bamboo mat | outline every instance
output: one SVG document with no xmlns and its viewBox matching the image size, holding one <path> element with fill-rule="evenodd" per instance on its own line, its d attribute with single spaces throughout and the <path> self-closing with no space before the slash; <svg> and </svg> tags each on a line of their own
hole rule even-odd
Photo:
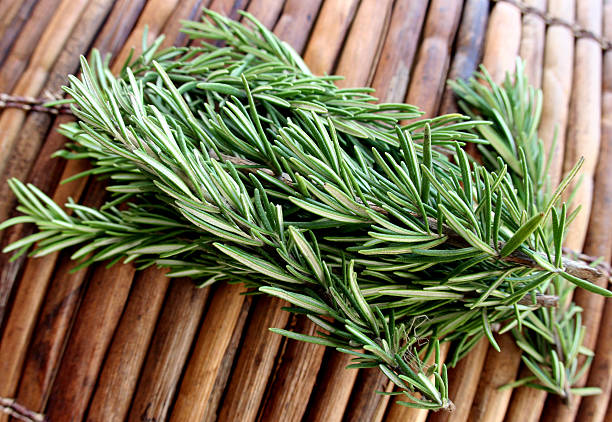
<svg viewBox="0 0 612 422">
<path fill-rule="evenodd" d="M 458 409 L 452 413 L 433 413 L 401 407 L 373 390 L 391 391 L 392 387 L 376 370 L 345 370 L 349 357 L 316 345 L 299 343 L 268 332 L 267 327 L 282 327 L 313 335 L 315 328 L 307 319 L 288 315 L 279 299 L 239 295 L 245 290 L 239 285 L 219 285 L 197 290 L 188 279 L 168 281 L 161 271 L 151 269 L 138 273 L 130 265 L 100 266 L 72 273 L 68 252 L 37 259 L 8 260 L 8 255 L 0 255 L 0 404 L 28 415 L 24 420 L 38 420 L 41 412 L 51 420 L 132 421 L 493 421 L 612 421 L 608 405 L 612 384 L 612 302 L 578 290 L 574 300 L 584 308 L 583 321 L 588 327 L 587 346 L 596 349 L 596 359 L 581 383 L 603 388 L 603 395 L 574 400 L 567 406 L 539 391 L 525 388 L 501 391 L 496 388 L 524 374 L 517 348 L 508 337 L 498 339 L 503 351 L 497 354 L 484 340 L 449 373 L 451 397 Z M 342 86 L 373 85 L 382 100 L 418 104 L 428 116 L 457 110 L 453 98 L 444 83 L 447 78 L 468 77 L 482 61 L 498 82 L 514 65 L 515 55 L 527 59 L 529 81 L 543 90 L 544 103 L 540 137 L 550 146 L 555 131 L 559 133 L 550 177 L 555 180 L 582 155 L 586 159 L 577 197 L 583 208 L 570 233 L 568 247 L 611 261 L 612 243 L 612 51 L 604 51 L 593 36 L 575 37 L 569 27 L 520 10 L 515 3 L 471 0 L 0 0 L 0 92 L 35 97 L 58 95 L 67 75 L 78 71 L 78 56 L 95 47 L 123 61 L 132 46 L 137 49 L 147 25 L 149 41 L 164 32 L 166 45 L 184 45 L 188 40 L 178 32 L 181 19 L 197 19 L 203 5 L 235 18 L 239 9 L 248 10 L 298 51 L 316 74 L 337 73 L 346 76 Z M 69 196 L 93 206 L 104 201 L 104 184 L 93 179 L 58 185 L 59 180 L 84 170 L 87 164 L 48 158 L 65 141 L 55 130 L 70 117 L 5 108 L 0 117 L 0 221 L 14 214 L 14 200 L 5 183 L 9 176 L 31 181 L 62 204 Z M 559 19 L 578 24 L 593 35 L 612 38 L 612 0 L 528 0 L 525 4 Z M 32 232 L 32 227 L 15 227 L 2 234 L 2 246 Z"/>
</svg>

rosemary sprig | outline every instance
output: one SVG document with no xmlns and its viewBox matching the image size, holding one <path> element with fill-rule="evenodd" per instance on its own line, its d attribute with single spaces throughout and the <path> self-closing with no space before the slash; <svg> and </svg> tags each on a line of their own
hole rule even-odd
<svg viewBox="0 0 612 422">
<path fill-rule="evenodd" d="M 246 13 L 251 29 L 207 10 L 203 22 L 187 22 L 184 30 L 194 38 L 221 41 L 223 48 L 203 41 L 199 46 L 158 51 L 158 41 L 125 66 L 118 78 L 112 75 L 96 51 L 89 62 L 82 60 L 82 78 L 71 77 L 66 92 L 71 95 L 77 123 L 61 127 L 73 143 L 57 155 L 94 162 L 92 173 L 107 177 L 113 198 L 98 211 L 70 202 L 71 216 L 33 186 L 10 181 L 24 215 L 2 223 L 0 230 L 16 223 L 35 223 L 40 231 L 8 247 L 23 253 L 36 244 L 33 254 L 38 256 L 78 244 L 73 256 L 83 266 L 99 260 L 136 260 L 143 264 L 170 267 L 170 276 L 190 276 L 203 286 L 219 280 L 241 281 L 256 290 L 290 301 L 292 311 L 306 314 L 322 329 L 315 338 L 275 329 L 292 338 L 327 345 L 355 356 L 353 367 L 377 367 L 399 387 L 409 406 L 429 409 L 450 408 L 445 367 L 437 358 L 433 366 L 426 366 L 427 357 L 438 349 L 440 341 L 456 341 L 455 361 L 485 334 L 494 346 L 493 327 L 518 321 L 524 326 L 539 306 L 537 298 L 558 274 L 582 287 L 607 296 L 611 294 L 579 276 L 598 273 L 564 263 L 560 243 L 568 222 L 555 194 L 542 206 L 522 194 L 525 181 L 516 175 L 515 163 L 498 159 L 494 169 L 471 162 L 461 148 L 465 142 L 490 143 L 469 129 L 483 130 L 488 123 L 453 114 L 420 121 L 417 108 L 402 104 L 375 104 L 369 88 L 337 89 L 333 77 L 314 77 L 296 53 Z M 518 156 L 519 169 L 531 168 L 524 154 Z"/>
</svg>

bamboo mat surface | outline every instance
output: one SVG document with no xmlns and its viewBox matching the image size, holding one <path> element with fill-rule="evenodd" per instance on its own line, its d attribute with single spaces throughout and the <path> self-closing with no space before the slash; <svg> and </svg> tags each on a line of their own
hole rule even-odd
<svg viewBox="0 0 612 422">
<path fill-rule="evenodd" d="M 138 272 L 131 265 L 97 266 L 72 273 L 69 252 L 9 262 L 9 255 L 0 256 L 0 407 L 22 408 L 29 421 L 44 413 L 51 421 L 343 421 L 514 421 L 612 421 L 608 406 L 612 384 L 612 302 L 578 290 L 573 299 L 584 308 L 583 321 L 588 328 L 585 344 L 596 351 L 595 361 L 580 383 L 603 388 L 603 395 L 573 400 L 568 406 L 540 391 L 524 388 L 500 391 L 496 388 L 525 374 L 519 351 L 509 337 L 498 338 L 502 354 L 489 347 L 486 338 L 449 373 L 450 395 L 457 408 L 454 413 L 434 413 L 402 407 L 375 391 L 392 391 L 392 385 L 376 370 L 344 370 L 350 358 L 321 346 L 295 342 L 267 331 L 268 327 L 281 327 L 312 335 L 316 329 L 309 320 L 284 312 L 280 299 L 240 295 L 245 290 L 239 285 L 217 285 L 199 290 L 187 279 L 169 280 L 156 268 Z M 612 51 L 605 51 L 593 37 L 575 37 L 570 28 L 558 23 L 547 24 L 538 14 L 521 12 L 516 3 L 479 0 L 0 0 L 0 93 L 32 97 L 57 96 L 68 74 L 78 72 L 78 56 L 95 47 L 114 56 L 115 72 L 133 47 L 138 50 L 146 26 L 149 41 L 165 33 L 165 45 L 185 45 L 189 40 L 179 32 L 181 19 L 198 19 L 203 5 L 236 19 L 240 9 L 249 11 L 297 50 L 316 74 L 335 73 L 345 76 L 340 86 L 374 86 L 380 99 L 393 102 L 408 102 L 420 106 L 428 117 L 458 110 L 445 81 L 449 78 L 468 77 L 482 61 L 497 82 L 513 67 L 517 54 L 526 59 L 529 82 L 543 89 L 543 112 L 540 135 L 547 146 L 558 132 L 550 178 L 557 180 L 582 155 L 586 159 L 576 197 L 583 207 L 569 234 L 567 247 L 610 261 L 612 245 Z M 60 185 L 58 181 L 87 168 L 86 163 L 49 158 L 65 141 L 55 130 L 70 117 L 6 107 L 0 114 L 0 221 L 14 214 L 15 199 L 7 188 L 7 177 L 30 181 L 63 204 L 69 196 L 88 205 L 100 204 L 105 198 L 104 183 L 92 178 Z M 612 0 L 528 0 L 524 4 L 608 39 L 612 38 Z M 33 232 L 30 226 L 16 226 L 2 233 L 2 246 Z M 0 412 L 0 422 L 9 418 Z"/>
</svg>

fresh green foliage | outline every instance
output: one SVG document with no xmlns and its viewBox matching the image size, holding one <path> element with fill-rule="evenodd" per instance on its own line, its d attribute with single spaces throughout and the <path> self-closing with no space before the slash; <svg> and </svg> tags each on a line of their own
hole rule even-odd
<svg viewBox="0 0 612 422">
<path fill-rule="evenodd" d="M 528 85 L 524 74 L 522 61 L 517 60 L 516 71 L 512 78 L 509 74 L 501 86 L 494 83 L 484 68 L 468 81 L 450 82 L 460 100 L 460 106 L 474 118 L 491 120 L 494 125 L 477 128 L 490 144 L 478 146 L 488 167 L 499 167 L 494 158 L 498 153 L 509 165 L 509 172 L 515 184 L 517 197 L 533 215 L 514 235 L 500 252 L 502 256 L 535 232 L 543 241 L 542 246 L 552 245 L 544 251 L 550 256 L 555 255 L 555 266 L 561 266 L 560 253 L 566 228 L 566 207 L 554 208 L 561 190 L 552 192 L 546 176 L 550 154 L 546 152 L 537 134 L 541 110 L 541 92 Z M 518 318 L 505 326 L 501 332 L 512 330 L 518 345 L 524 353 L 522 359 L 533 375 L 517 382 L 558 394 L 567 400 L 571 394 L 579 393 L 572 386 L 587 369 L 592 359 L 592 353 L 582 346 L 585 328 L 581 323 L 581 309 L 566 298 L 575 285 L 606 296 L 607 291 L 591 283 L 586 284 L 575 276 L 562 272 L 534 289 L 542 294 L 559 296 L 560 300 L 559 308 L 541 308 L 525 313 L 517 313 Z M 544 217 L 552 212 L 551 224 L 541 224 Z M 581 366 L 577 358 L 582 354 L 586 358 Z M 570 174 L 570 178 L 577 172 L 576 168 Z M 568 178 L 561 185 L 567 186 Z"/>
<path fill-rule="evenodd" d="M 293 312 L 306 314 L 321 330 L 316 338 L 276 329 L 279 334 L 332 347 L 355 356 L 352 367 L 377 367 L 396 384 L 407 405 L 427 409 L 451 408 L 445 366 L 439 359 L 439 342 L 454 341 L 454 363 L 485 335 L 496 345 L 492 332 L 498 327 L 539 327 L 536 312 L 542 312 L 536 297 L 562 275 L 582 287 L 593 288 L 587 280 L 577 279 L 562 259 L 560 245 L 568 220 L 554 198 L 540 203 L 529 179 L 521 177 L 541 164 L 526 160 L 521 144 L 485 167 L 469 159 L 461 147 L 467 142 L 493 144 L 487 136 L 495 127 L 456 114 L 418 120 L 419 112 L 413 105 L 375 103 L 369 88 L 339 89 L 332 82 L 337 78 L 313 76 L 296 53 L 245 13 L 251 28 L 207 11 L 203 22 L 186 22 L 184 31 L 195 39 L 206 40 L 197 46 L 159 51 L 158 41 L 114 77 L 95 51 L 89 63 L 82 59 L 82 78 L 70 77 L 69 93 L 78 123 L 62 126 L 62 132 L 73 141 L 59 156 L 92 161 L 94 169 L 90 173 L 107 177 L 111 200 L 99 210 L 69 203 L 70 216 L 34 187 L 10 181 L 24 215 L 3 223 L 0 228 L 24 222 L 35 223 L 40 232 L 9 247 L 23 253 L 36 244 L 33 254 L 39 256 L 70 246 L 80 246 L 72 255 L 83 266 L 99 260 L 130 261 L 170 268 L 169 276 L 189 276 L 202 286 L 221 280 L 244 282 L 249 288 L 289 301 Z M 574 357 L 583 349 L 567 344 Z M 538 369 L 541 361 L 528 360 Z M 469 130 L 481 131 L 486 140 Z M 557 322 L 564 331 L 570 326 Z"/>
</svg>

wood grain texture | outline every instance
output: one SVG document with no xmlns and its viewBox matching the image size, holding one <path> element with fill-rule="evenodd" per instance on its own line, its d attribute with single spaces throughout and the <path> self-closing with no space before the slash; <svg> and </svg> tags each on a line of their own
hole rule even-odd
<svg viewBox="0 0 612 422">
<path fill-rule="evenodd" d="M 174 279 L 171 284 L 159 318 L 140 378 L 127 421 L 140 421 L 144 420 L 161 421 L 167 419 L 174 397 L 179 385 L 181 375 L 193 342 L 194 336 L 197 331 L 209 292 L 208 288 L 201 289 L 196 287 L 190 279 Z"/>
<path fill-rule="evenodd" d="M 88 412 L 86 420 L 94 421 L 124 420 L 128 412 L 137 381 L 148 349 L 169 282 L 164 272 L 154 267 L 151 267 L 136 276 L 130 296 L 106 356 Z"/>
<path fill-rule="evenodd" d="M 376 368 L 360 369 L 356 380 L 347 406 L 344 414 L 343 421 L 352 422 L 356 422 L 364 420 L 375 421 L 380 407 L 385 408 L 388 401 L 388 396 L 382 396 L 374 392 L 379 391 L 385 391 L 388 380 L 384 374 Z"/>
<path fill-rule="evenodd" d="M 520 57 L 524 60 L 525 74 L 529 83 L 536 88 L 540 88 L 542 79 L 545 36 L 546 30 L 544 20 L 534 13 L 524 14 L 522 21 L 522 34 L 520 48 Z M 543 409 L 547 394 L 546 392 L 528 387 L 519 387 L 512 392 L 511 400 L 505 420 L 507 422 L 537 422 Z M 527 0 L 526 4 L 543 12 L 546 11 L 547 0 Z M 533 375 L 522 363 L 518 379 Z"/>
<path fill-rule="evenodd" d="M 59 253 L 53 253 L 41 258 L 28 259 L 20 284 L 12 304 L 12 310 L 8 317 L 0 345 L 0 371 L 3 375 L 0 379 L 0 396 L 7 397 L 12 397 L 16 392 L 28 346 L 40 308 L 53 272 Z M 77 165 L 69 167 L 64 176 L 71 176 L 83 171 L 89 167 L 87 163 L 75 162 Z M 59 203 L 64 203 L 68 199 L 60 193 L 52 198 Z M 83 190 L 83 184 L 76 182 L 80 186 L 76 189 Z"/>
<path fill-rule="evenodd" d="M 552 155 L 549 173 L 552 187 L 558 185 L 562 177 L 569 109 L 569 105 L 572 88 L 574 53 L 574 37 L 569 29 L 560 25 L 552 25 L 547 28 L 542 78 L 543 99 L 542 104 L 542 115 L 538 133 L 542 139 L 546 151 L 552 151 Z M 575 10 L 575 0 L 548 0 L 548 12 L 553 16 L 568 22 L 574 22 Z M 555 148 L 551 149 L 554 143 Z"/>
<path fill-rule="evenodd" d="M 491 75 L 494 82 L 500 83 L 505 76 L 506 72 L 510 72 L 514 70 L 515 64 L 515 59 L 519 52 L 521 33 L 521 14 L 519 9 L 515 6 L 506 2 L 499 2 L 494 5 L 490 15 L 486 36 L 483 58 L 483 63 Z"/>
<path fill-rule="evenodd" d="M 456 38 L 453 55 L 448 75 L 448 80 L 463 79 L 468 79 L 477 68 L 481 60 L 485 34 L 488 19 L 489 9 L 489 1 L 485 0 L 467 0 L 463 7 L 463 11 Z M 453 92 L 447 84 L 444 90 L 440 105 L 440 113 L 452 113 L 458 110 Z"/>
<path fill-rule="evenodd" d="M 570 211 L 581 205 L 581 210 L 572 224 L 572 229 L 568 232 L 565 242 L 565 246 L 577 251 L 581 251 L 583 247 L 589 222 L 593 189 L 593 181 L 600 144 L 601 115 L 602 55 L 601 49 L 595 40 L 587 38 L 581 38 L 576 41 L 573 78 L 569 117 L 570 122 L 567 134 L 569 142 L 566 144 L 563 168 L 564 173 L 568 172 L 580 158 L 584 157 L 584 163 L 579 174 L 580 180 L 575 180 L 566 191 L 564 197 L 567 201 L 572 189 L 576 188 L 573 198 L 573 202 L 569 207 Z M 596 34 L 601 34 L 602 22 L 602 3 L 585 0 L 578 0 L 576 4 L 576 20 L 580 25 Z"/>
<path fill-rule="evenodd" d="M 286 304 L 278 298 L 263 296 L 257 300 L 248 323 L 245 328 L 246 332 L 237 361 L 233 370 L 219 414 L 218 421 L 255 421 L 266 389 L 268 378 L 272 372 L 274 365 L 283 337 L 267 330 L 268 327 L 285 328 L 289 318 L 289 313 L 278 309 Z"/>
<path fill-rule="evenodd" d="M 263 406 L 259 420 L 264 421 L 300 421 L 305 413 L 322 361 L 325 351 L 325 347 L 316 344 L 299 342 L 295 340 L 287 340 L 287 344 L 279 360 L 279 364 L 275 373 L 272 377 L 273 381 L 268 388 L 268 397 Z M 298 316 L 290 330 L 312 336 L 316 335 L 318 327 L 304 316 Z"/>
<path fill-rule="evenodd" d="M 393 3 L 391 0 L 362 0 L 356 13 L 355 18 L 343 47 L 335 73 L 344 76 L 343 80 L 337 81 L 338 87 L 345 87 L 368 86 L 373 75 L 378 57 L 381 51 L 388 25 Z"/>
<path fill-rule="evenodd" d="M 479 380 L 489 347 L 489 343 L 487 338 L 483 337 L 474 347 L 466 357 L 460 361 L 455 368 L 451 368 L 448 373 L 449 383 L 449 397 L 455 403 L 456 409 L 452 412 L 436 412 L 431 414 L 429 418 L 429 422 L 463 422 L 467 421 L 470 413 L 470 408 L 476 394 Z"/>
<path fill-rule="evenodd" d="M 353 369 L 345 369 L 351 362 L 352 357 L 350 355 L 330 350 L 326 352 L 318 379 L 315 385 L 316 386 L 310 401 L 305 420 L 316 422 L 336 422 L 341 421 L 348 404 L 352 389 L 356 381 L 359 370 Z"/>
<path fill-rule="evenodd" d="M 60 0 L 40 0 L 32 12 L 32 17 L 25 24 L 21 35 L 8 52 L 0 70 L 0 92 L 12 92 L 19 79 L 28 65 L 33 56 L 34 51 L 40 41 L 40 37 L 54 15 L 51 11 L 55 10 L 60 3 Z"/>
<path fill-rule="evenodd" d="M 248 8 L 246 10 L 257 18 L 262 24 L 268 28 L 274 28 L 282 10 L 285 2 L 284 0 L 250 0 Z"/>
<path fill-rule="evenodd" d="M 25 0 L 21 2 L 12 2 L 12 7 L 7 7 L 0 4 L 0 7 L 3 7 L 5 12 L 11 12 L 9 13 L 4 13 L 0 18 L 0 65 L 3 63 L 8 53 L 16 38 L 21 31 L 25 23 L 34 19 L 29 19 L 33 9 L 38 0 Z M 18 5 L 19 7 L 13 16 L 10 15 L 15 11 L 14 6 Z"/>
<path fill-rule="evenodd" d="M 533 13 L 523 14 L 522 23 L 522 31 L 520 47 L 520 56 L 525 62 L 525 73 L 530 84 L 539 89 L 541 85 L 545 39 L 545 23 L 542 18 Z M 546 11 L 547 0 L 526 0 L 525 4 L 542 12 Z"/>
<path fill-rule="evenodd" d="M 381 101 L 390 102 L 402 102 L 406 95 L 412 67 L 429 1 L 425 0 L 399 0 L 394 3 L 391 20 L 381 53 L 380 60 L 377 66 L 371 86 L 376 90 L 376 95 Z"/>
<path fill-rule="evenodd" d="M 419 51 L 406 99 L 407 103 L 419 106 L 424 112 L 424 118 L 432 117 L 437 114 L 441 95 L 445 85 L 447 72 L 450 60 L 451 49 L 461 14 L 463 0 L 432 0 L 429 9 L 422 42 L 419 47 Z"/>
<path fill-rule="evenodd" d="M 282 40 L 286 42 L 296 50 L 301 55 L 307 42 L 312 28 L 317 17 L 322 0 L 311 0 L 307 1 L 297 0 L 287 0 L 280 17 L 275 26 L 273 32 Z"/>
<path fill-rule="evenodd" d="M 38 42 L 28 65 L 13 90 L 14 95 L 35 97 L 39 95 L 48 77 L 49 71 L 62 50 L 65 43 L 87 5 L 87 0 L 63 0 L 53 16 Z M 26 112 L 18 109 L 5 109 L 0 118 L 0 174 L 4 174 L 8 158 L 14 146 L 18 135 L 26 116 Z"/>
<path fill-rule="evenodd" d="M 511 335 L 505 334 L 496 339 L 502 352 L 498 352 L 490 348 L 489 349 L 474 399 L 468 420 L 476 420 L 484 422 L 499 422 L 503 421 L 511 395 L 511 389 L 499 390 L 499 387 L 515 380 L 520 361 L 520 353 Z"/>
<path fill-rule="evenodd" d="M 608 255 L 604 255 L 610 262 L 610 224 L 609 211 L 612 206 L 612 179 L 610 169 L 612 162 L 612 51 L 606 51 L 603 64 L 601 143 L 599 158 L 595 179 L 595 192 L 593 202 L 593 211 L 590 224 L 593 229 L 588 231 L 585 250 Z M 597 309 L 602 301 L 605 308 L 602 314 L 597 314 L 589 308 L 585 325 L 597 318 L 602 318 L 597 339 L 592 339 L 593 333 L 589 332 L 590 341 L 596 341 L 595 354 L 586 385 L 602 388 L 602 395 L 583 398 L 576 418 L 577 422 L 603 422 L 605 417 L 605 409 L 609 404 L 610 396 L 612 392 L 612 304 L 611 300 L 603 301 L 590 295 L 586 295 L 576 292 L 575 299 L 583 306 L 593 306 Z M 612 37 L 612 1 L 606 0 L 604 4 L 604 36 Z M 587 325 L 588 330 L 594 330 L 593 325 Z"/>
<path fill-rule="evenodd" d="M 323 4 L 304 54 L 304 60 L 314 74 L 319 75 L 330 74 L 334 67 L 338 55 L 342 47 L 347 32 L 354 17 L 355 12 L 360 0 L 327 0 Z"/>
<path fill-rule="evenodd" d="M 209 401 L 218 372 L 242 312 L 246 290 L 242 285 L 234 284 L 220 286 L 214 291 L 211 301 L 200 329 L 193 353 L 188 363 L 172 413 L 171 420 L 176 421 L 184 421 L 188 420 L 199 421 L 204 421 Z"/>
<path fill-rule="evenodd" d="M 69 414 L 72 420 L 81 420 L 85 413 L 99 373 L 103 359 L 127 299 L 135 269 L 132 265 L 116 265 L 109 269 L 99 267 L 95 270 L 77 316 L 54 383 L 52 387 L 46 411 L 50 420 L 65 420 Z"/>
</svg>

